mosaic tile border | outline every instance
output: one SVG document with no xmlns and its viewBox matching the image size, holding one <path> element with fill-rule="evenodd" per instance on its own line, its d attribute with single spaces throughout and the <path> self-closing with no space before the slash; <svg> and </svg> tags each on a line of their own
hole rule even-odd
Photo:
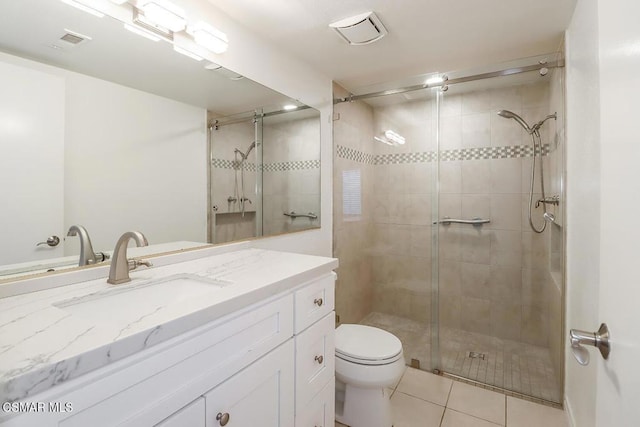
<svg viewBox="0 0 640 427">
<path fill-rule="evenodd" d="M 296 170 L 320 169 L 320 160 L 304 160 L 302 161 L 278 162 L 263 164 L 261 169 L 266 172 L 276 172 Z M 239 162 L 232 160 L 213 158 L 211 164 L 213 168 L 222 169 L 237 169 L 238 164 Z M 243 166 L 245 170 L 254 171 L 261 168 L 260 166 L 256 167 L 256 163 L 244 162 Z"/>
<path fill-rule="evenodd" d="M 336 148 L 337 157 L 366 164 L 379 165 L 417 163 L 422 163 L 435 161 L 439 158 L 435 151 L 424 152 L 398 153 L 373 155 L 354 149 L 338 145 Z M 451 150 L 445 150 L 440 153 L 440 159 L 444 161 L 467 160 L 499 159 L 506 158 L 521 158 L 533 156 L 533 148 L 529 145 L 521 145 L 519 146 L 483 147 L 479 147 Z M 542 148 L 542 155 L 546 156 L 550 154 L 551 148 L 549 144 L 544 144 Z"/>
<path fill-rule="evenodd" d="M 336 151 L 337 157 L 362 163 L 369 164 L 374 164 L 375 155 L 367 153 L 361 151 L 340 145 L 336 145 Z"/>
</svg>

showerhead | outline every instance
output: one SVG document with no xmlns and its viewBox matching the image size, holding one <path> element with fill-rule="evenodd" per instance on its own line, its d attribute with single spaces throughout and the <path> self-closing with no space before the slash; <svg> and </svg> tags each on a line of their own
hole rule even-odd
<svg viewBox="0 0 640 427">
<path fill-rule="evenodd" d="M 508 110 L 500 110 L 497 114 L 503 118 L 512 119 L 516 120 L 528 133 L 532 133 L 532 130 L 526 122 L 518 115 Z"/>
<path fill-rule="evenodd" d="M 256 145 L 256 141 L 254 140 L 248 148 L 246 152 L 243 152 L 236 148 L 237 149 L 233 150 L 241 156 L 243 161 L 246 160 L 246 159 L 250 153 L 255 147 Z"/>
</svg>

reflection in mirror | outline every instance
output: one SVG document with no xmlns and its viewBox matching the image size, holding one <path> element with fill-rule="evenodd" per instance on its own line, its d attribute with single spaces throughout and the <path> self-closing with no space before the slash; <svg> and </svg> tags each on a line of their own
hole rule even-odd
<svg viewBox="0 0 640 427">
<path fill-rule="evenodd" d="M 212 225 L 210 229 L 212 243 L 220 243 L 253 237 L 273 235 L 319 227 L 320 193 L 320 133 L 319 112 L 311 108 L 289 104 L 287 108 L 265 112 L 261 110 L 248 115 L 239 115 L 210 119 Z"/>
<path fill-rule="evenodd" d="M 233 142 L 228 160 L 233 161 L 235 147 L 249 158 L 243 164 L 245 191 L 245 218 L 254 217 L 252 234 L 214 239 L 209 190 L 219 188 L 208 165 L 208 115 L 218 117 L 248 116 L 240 112 L 272 111 L 267 106 L 289 104 L 292 99 L 206 60 L 198 61 L 176 52 L 166 40 L 154 42 L 124 29 L 123 22 L 132 24 L 132 13 L 99 18 L 55 0 L 22 0 L 0 3 L 0 156 L 0 183 L 5 207 L 0 212 L 4 240 L 0 248 L 0 281 L 26 274 L 71 268 L 79 264 L 80 239 L 66 235 L 73 224 L 87 229 L 95 255 L 112 251 L 118 237 L 125 231 L 138 230 L 145 233 L 151 245 L 138 255 L 161 253 L 246 237 L 275 234 L 304 228 L 301 221 L 277 228 L 263 229 L 262 192 L 262 167 L 257 158 L 269 144 L 287 144 L 303 141 L 294 135 L 290 141 L 280 136 L 262 140 L 274 123 L 273 133 L 282 122 L 296 123 L 301 120 L 318 120 L 317 116 L 304 118 L 295 116 L 310 110 L 258 118 L 259 127 L 250 121 L 247 135 Z M 319 210 L 319 198 L 315 204 L 281 205 L 281 209 Z M 317 159 L 286 158 L 294 152 L 287 148 L 282 150 L 282 163 Z M 110 8 L 134 9 L 130 2 L 121 5 L 106 1 Z M 225 198 L 234 194 L 234 182 L 224 185 Z M 314 141 L 303 140 L 319 153 L 319 133 Z M 68 43 L 70 33 L 82 36 L 79 44 Z M 307 195 L 320 193 L 307 179 Z M 250 144 L 259 139 L 260 143 L 247 153 Z"/>
</svg>

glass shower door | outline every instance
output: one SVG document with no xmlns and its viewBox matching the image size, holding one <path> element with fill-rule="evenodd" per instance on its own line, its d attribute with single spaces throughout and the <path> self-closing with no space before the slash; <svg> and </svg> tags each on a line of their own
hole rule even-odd
<svg viewBox="0 0 640 427">
<path fill-rule="evenodd" d="M 533 124 L 563 107 L 556 107 L 559 96 L 552 94 L 554 74 L 562 70 L 555 70 L 542 79 L 537 71 L 514 78 L 502 77 L 452 85 L 439 102 L 438 174 L 437 191 L 439 225 L 434 225 L 433 250 L 437 276 L 432 279 L 435 304 L 433 310 L 432 331 L 435 368 L 450 376 L 550 402 L 560 402 L 561 350 L 556 342 L 562 329 L 560 315 L 561 287 L 552 280 L 552 251 L 554 235 L 562 234 L 560 224 L 548 224 L 545 233 L 536 233 L 531 229 L 527 218 L 531 168 L 534 152 L 529 134 L 515 121 L 497 115 L 499 110 L 509 110 Z M 548 121 L 541 130 L 543 145 L 541 160 L 545 167 L 546 183 L 551 181 L 549 164 L 558 127 L 555 121 Z M 541 197 L 539 182 L 535 180 L 533 202 Z M 534 209 L 535 222 L 542 222 L 542 209 Z"/>
</svg>

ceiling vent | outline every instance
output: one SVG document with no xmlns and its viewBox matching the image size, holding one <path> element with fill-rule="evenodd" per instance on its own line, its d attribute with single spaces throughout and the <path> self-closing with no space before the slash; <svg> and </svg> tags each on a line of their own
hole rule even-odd
<svg viewBox="0 0 640 427">
<path fill-rule="evenodd" d="M 91 37 L 81 34 L 64 28 L 64 34 L 58 39 L 64 42 L 69 45 L 74 46 L 78 45 L 85 42 L 92 40 Z"/>
<path fill-rule="evenodd" d="M 352 45 L 365 45 L 376 41 L 384 37 L 388 32 L 380 20 L 374 12 L 367 12 L 329 24 L 345 41 Z"/>
</svg>

